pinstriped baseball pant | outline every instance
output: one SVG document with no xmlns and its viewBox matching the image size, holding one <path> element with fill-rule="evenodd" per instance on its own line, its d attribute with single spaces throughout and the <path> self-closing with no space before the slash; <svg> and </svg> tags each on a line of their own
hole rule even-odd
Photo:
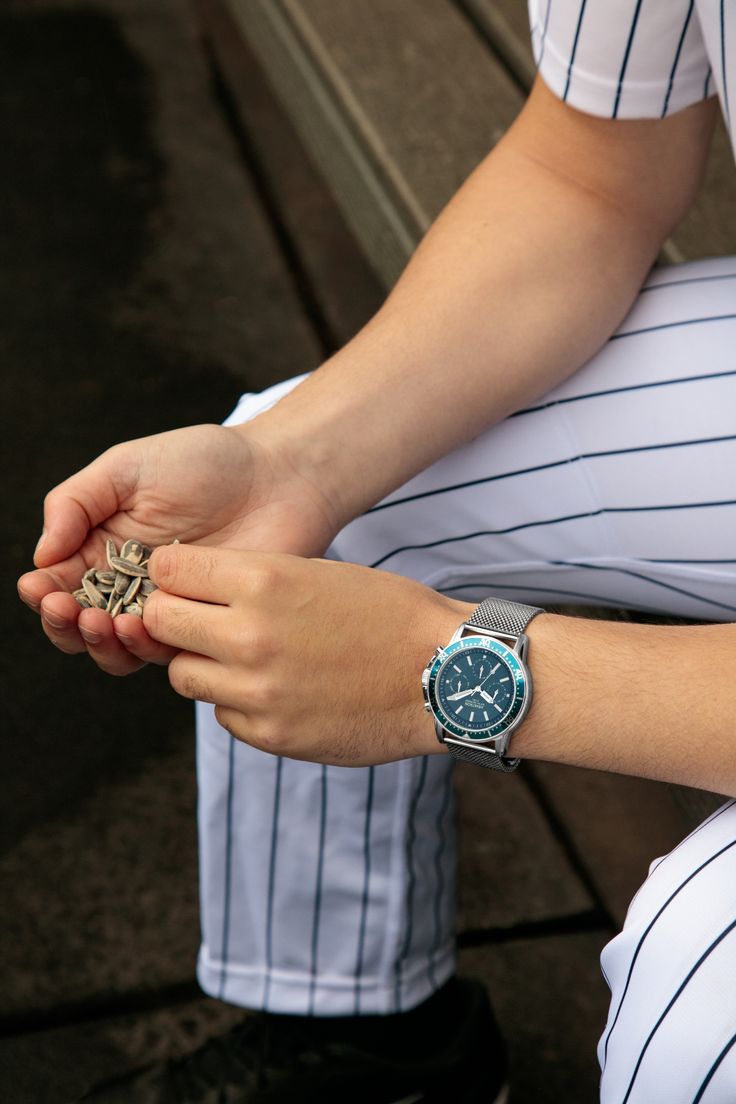
<svg viewBox="0 0 736 1104">
<path fill-rule="evenodd" d="M 533 604 L 606 604 L 717 621 L 736 620 L 736 258 L 697 262 L 654 272 L 618 332 L 588 364 L 548 395 L 439 461 L 341 531 L 327 555 L 400 573 L 470 602 L 492 592 Z M 455 859 L 451 766 L 443 756 L 357 770 L 276 759 L 231 740 L 215 723 L 210 707 L 199 705 L 199 745 L 202 941 L 198 976 L 206 992 L 244 1006 L 320 1015 L 394 1012 L 421 1002 L 452 973 Z M 624 930 L 604 951 L 604 969 L 612 991 L 611 1018 L 601 1045 L 603 1101 L 694 1100 L 719 1053 L 725 1051 L 700 1098 L 707 1103 L 736 1098 L 736 1051 L 725 1050 L 736 1027 L 736 848 L 736 811 L 729 807 L 658 865 L 635 900 Z M 244 395 L 228 423 L 242 422 L 279 400 L 302 376 L 257 395 Z M 662 1069 L 678 1071 L 670 1092 L 662 1096 Z M 719 1033 L 713 1046 L 702 1043 L 716 1019 Z M 691 1072 L 699 1062 L 682 1096 L 683 1068 Z M 488 777 L 498 798 L 504 781 Z M 683 1031 L 694 1045 L 681 1047 Z"/>
</svg>

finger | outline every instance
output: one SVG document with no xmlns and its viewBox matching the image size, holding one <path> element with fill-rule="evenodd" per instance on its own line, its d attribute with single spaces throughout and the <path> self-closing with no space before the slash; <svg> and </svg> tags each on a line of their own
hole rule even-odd
<svg viewBox="0 0 736 1104">
<path fill-rule="evenodd" d="M 91 464 L 53 489 L 46 497 L 44 504 L 44 528 L 34 555 L 36 567 L 47 567 L 71 556 L 83 545 L 89 531 L 117 512 L 121 502 L 132 492 L 137 475 L 137 466 L 123 461 L 121 448 L 114 448 L 106 452 Z"/>
<path fill-rule="evenodd" d="M 186 698 L 232 708 L 236 706 L 237 692 L 233 690 L 235 681 L 230 670 L 220 663 L 205 656 L 180 651 L 169 664 L 168 675 L 170 684 L 177 693 Z"/>
<path fill-rule="evenodd" d="M 251 746 L 258 747 L 252 728 L 248 723 L 246 716 L 239 711 L 230 707 L 217 705 L 214 712 L 216 721 L 223 728 L 234 738 L 250 744 Z"/>
<path fill-rule="evenodd" d="M 86 650 L 86 646 L 78 630 L 78 620 L 82 609 L 69 593 L 55 592 L 45 597 L 40 606 L 42 628 L 48 638 L 58 649 L 67 654 L 77 654 Z"/>
<path fill-rule="evenodd" d="M 151 663 L 159 665 L 167 665 L 177 653 L 177 649 L 159 643 L 151 637 L 145 627 L 141 618 L 130 614 L 121 614 L 113 620 L 113 626 L 116 637 L 129 653 L 145 663 Z"/>
<path fill-rule="evenodd" d="M 160 644 L 179 650 L 201 654 L 214 659 L 222 659 L 229 655 L 228 634 L 229 612 L 226 608 L 201 602 L 195 602 L 157 589 L 146 601 L 143 617 L 144 626 L 151 638 Z"/>
<path fill-rule="evenodd" d="M 131 674 L 144 666 L 144 661 L 129 652 L 116 636 L 113 619 L 104 610 L 89 609 L 81 611 L 78 622 L 78 627 L 80 635 L 92 660 L 106 673 L 118 676 Z"/>
<path fill-rule="evenodd" d="M 149 573 L 152 580 L 163 590 L 181 597 L 211 603 L 227 605 L 231 600 L 245 569 L 265 559 L 266 554 L 190 545 L 168 545 L 154 550 L 149 562 Z"/>
<path fill-rule="evenodd" d="M 69 592 L 80 586 L 80 579 L 87 569 L 87 565 L 81 556 L 77 555 L 61 563 L 54 564 L 52 569 L 39 570 L 26 573 L 18 581 L 18 591 L 22 600 L 32 608 L 37 610 L 45 597 L 54 592 Z"/>
</svg>

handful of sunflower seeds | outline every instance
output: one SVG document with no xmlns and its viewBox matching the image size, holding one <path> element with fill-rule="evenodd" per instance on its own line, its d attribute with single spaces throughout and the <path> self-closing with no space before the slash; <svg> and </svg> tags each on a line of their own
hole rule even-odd
<svg viewBox="0 0 736 1104">
<path fill-rule="evenodd" d="M 152 549 L 134 538 L 125 541 L 119 551 L 112 540 L 108 540 L 106 549 L 107 567 L 88 569 L 81 580 L 81 587 L 73 592 L 73 596 L 83 608 L 98 608 L 106 611 L 114 618 L 121 613 L 142 617 L 145 600 L 156 589 L 156 585 L 149 579 L 147 566 Z"/>
</svg>

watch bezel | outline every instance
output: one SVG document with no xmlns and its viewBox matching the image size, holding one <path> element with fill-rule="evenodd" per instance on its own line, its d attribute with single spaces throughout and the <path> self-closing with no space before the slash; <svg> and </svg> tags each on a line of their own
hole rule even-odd
<svg viewBox="0 0 736 1104">
<path fill-rule="evenodd" d="M 496 742 L 507 734 L 521 722 L 528 710 L 531 698 L 531 677 L 528 669 L 514 650 L 502 642 L 487 636 L 466 636 L 443 648 L 433 661 L 429 669 L 426 688 L 428 702 L 433 715 L 443 730 L 452 735 L 475 744 L 487 744 Z M 452 657 L 471 648 L 479 647 L 488 650 L 503 659 L 511 670 L 514 680 L 514 697 L 511 706 L 504 716 L 486 729 L 469 730 L 459 725 L 443 711 L 436 690 L 436 686 L 440 673 Z"/>
</svg>

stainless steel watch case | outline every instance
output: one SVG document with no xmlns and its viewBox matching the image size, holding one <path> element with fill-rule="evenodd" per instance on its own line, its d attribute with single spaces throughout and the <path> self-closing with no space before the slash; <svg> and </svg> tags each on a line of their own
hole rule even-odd
<svg viewBox="0 0 736 1104">
<path fill-rule="evenodd" d="M 533 695 L 532 675 L 526 661 L 530 640 L 524 633 L 512 634 L 495 630 L 491 631 L 462 622 L 446 646 L 437 648 L 428 662 L 422 674 L 422 686 L 426 711 L 432 715 L 439 743 L 450 743 L 462 747 L 495 752 L 496 756 L 508 763 L 508 769 L 513 769 L 519 761 L 506 758 L 511 736 L 528 714 Z M 502 644 L 515 654 L 523 669 L 524 693 L 520 709 L 500 734 L 489 737 L 458 737 L 447 731 L 433 708 L 429 691 L 430 673 L 436 662 L 445 660 L 449 647 L 466 636 L 466 631 L 468 636 L 489 638 Z"/>
</svg>

